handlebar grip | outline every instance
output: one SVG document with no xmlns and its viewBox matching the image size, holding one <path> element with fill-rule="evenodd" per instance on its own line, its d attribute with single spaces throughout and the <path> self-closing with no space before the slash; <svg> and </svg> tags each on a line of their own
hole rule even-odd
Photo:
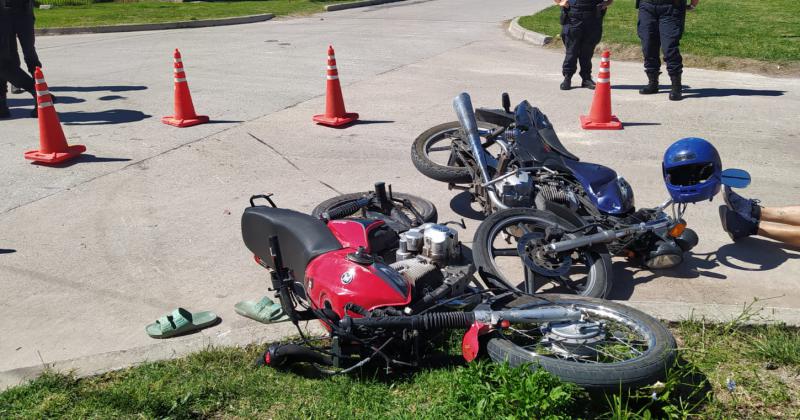
<svg viewBox="0 0 800 420">
<path fill-rule="evenodd" d="M 327 220 L 333 220 L 345 218 L 354 214 L 363 208 L 369 205 L 372 199 L 368 197 L 364 197 L 338 206 L 328 211 L 323 213 L 323 218 Z"/>
</svg>

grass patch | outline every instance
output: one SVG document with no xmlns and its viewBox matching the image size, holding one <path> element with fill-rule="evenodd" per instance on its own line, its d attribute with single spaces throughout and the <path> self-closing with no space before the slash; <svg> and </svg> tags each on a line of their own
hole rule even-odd
<svg viewBox="0 0 800 420">
<path fill-rule="evenodd" d="M 261 348 L 222 348 L 200 352 L 181 359 L 149 363 L 120 371 L 83 379 L 48 372 L 30 383 L 0 393 L 0 418 L 165 418 L 490 418 L 535 418 L 540 419 L 579 418 L 800 418 L 800 360 L 798 356 L 800 336 L 797 329 L 781 325 L 747 326 L 741 323 L 715 324 L 695 320 L 673 325 L 680 348 L 679 364 L 672 369 L 665 384 L 642 390 L 636 395 L 592 397 L 572 385 L 563 383 L 546 372 L 484 362 L 385 375 L 366 374 L 315 379 L 293 373 L 251 367 Z"/>
<path fill-rule="evenodd" d="M 686 64 L 695 66 L 727 69 L 744 67 L 751 70 L 782 73 L 800 74 L 800 16 L 797 12 L 797 0 L 702 0 L 697 10 L 687 13 L 686 29 L 681 42 L 681 48 Z M 603 39 L 605 45 L 621 48 L 622 55 L 614 51 L 616 58 L 641 58 L 639 47 L 640 42 L 636 32 L 637 12 L 634 6 L 634 0 L 616 0 L 605 17 Z M 560 38 L 559 7 L 553 6 L 533 15 L 520 18 L 520 25 L 527 29 Z M 763 69 L 765 63 L 772 64 Z"/>
<path fill-rule="evenodd" d="M 226 1 L 179 3 L 174 3 L 151 0 L 129 3 L 96 3 L 88 5 L 62 6 L 47 10 L 36 10 L 36 28 L 75 27 L 172 22 L 222 18 L 269 13 L 279 16 L 284 15 L 313 13 L 322 11 L 327 4 L 346 2 L 351 0 L 274 0 L 252 1 Z"/>
</svg>

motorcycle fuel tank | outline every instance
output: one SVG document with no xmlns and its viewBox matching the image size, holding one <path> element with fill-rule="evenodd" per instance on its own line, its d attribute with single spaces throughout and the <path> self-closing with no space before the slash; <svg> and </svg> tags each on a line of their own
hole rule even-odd
<svg viewBox="0 0 800 420">
<path fill-rule="evenodd" d="M 307 266 L 304 284 L 307 295 L 312 305 L 318 308 L 330 308 L 342 318 L 345 314 L 344 308 L 346 304 L 351 303 L 368 310 L 382 307 L 407 305 L 411 299 L 411 285 L 396 271 L 387 265 L 369 258 L 352 258 L 358 251 L 357 247 L 369 244 L 368 236 L 374 229 L 364 225 L 363 221 L 339 220 L 334 233 L 345 248 L 322 255 L 312 260 Z"/>
</svg>

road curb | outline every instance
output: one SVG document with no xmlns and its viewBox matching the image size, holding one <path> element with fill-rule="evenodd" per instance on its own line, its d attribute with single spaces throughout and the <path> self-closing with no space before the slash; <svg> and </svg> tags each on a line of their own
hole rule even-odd
<svg viewBox="0 0 800 420">
<path fill-rule="evenodd" d="M 244 16 L 229 18 L 189 21 L 145 24 L 115 25 L 87 27 L 45 28 L 35 30 L 35 36 L 100 33 L 126 32 L 160 30 L 194 28 L 233 25 L 261 22 L 273 19 L 275 14 L 264 14 Z"/>
<path fill-rule="evenodd" d="M 291 322 L 284 322 L 275 324 L 255 324 L 248 327 L 218 331 L 214 328 L 184 337 L 162 340 L 149 345 L 53 362 L 43 361 L 42 364 L 0 371 L 0 390 L 19 385 L 36 378 L 46 371 L 72 373 L 78 377 L 86 377 L 126 368 L 146 362 L 178 358 L 192 353 L 216 347 L 243 346 L 254 344 L 258 345 L 279 341 L 296 334 L 297 330 Z M 312 334 L 322 334 L 326 332 L 315 323 L 308 325 L 308 331 Z"/>
<path fill-rule="evenodd" d="M 405 1 L 406 0 L 361 0 L 363 1 L 358 1 L 346 3 L 326 5 L 324 11 L 329 12 L 357 8 L 370 6 L 396 2 Z"/>
<path fill-rule="evenodd" d="M 553 37 L 536 32 L 528 30 L 519 25 L 519 21 L 520 17 L 515 17 L 509 24 L 507 31 L 512 37 L 538 46 L 543 46 L 553 41 Z"/>
</svg>

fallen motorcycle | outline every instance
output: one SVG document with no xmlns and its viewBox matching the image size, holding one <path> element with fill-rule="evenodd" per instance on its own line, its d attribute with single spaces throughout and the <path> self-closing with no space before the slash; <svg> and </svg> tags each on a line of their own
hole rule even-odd
<svg viewBox="0 0 800 420">
<path fill-rule="evenodd" d="M 533 293 L 552 289 L 594 297 L 605 297 L 611 290 L 611 256 L 624 256 L 634 263 L 652 269 L 665 269 L 681 264 L 684 255 L 698 243 L 698 235 L 687 227 L 683 216 L 689 203 L 710 199 L 719 191 L 721 183 L 749 183 L 749 174 L 735 168 L 722 171 L 719 155 L 710 143 L 696 138 L 679 140 L 665 154 L 663 173 L 671 198 L 658 207 L 635 209 L 633 189 L 624 178 L 608 167 L 584 162 L 565 148 L 545 114 L 524 100 L 511 111 L 509 96 L 503 93 L 503 109 L 473 109 L 469 96 L 463 93 L 453 100 L 458 122 L 443 124 L 426 131 L 415 140 L 411 153 L 414 164 L 424 175 L 449 184 L 450 189 L 465 190 L 487 216 L 476 231 L 473 243 L 474 260 L 482 277 L 491 285 Z M 433 158 L 441 152 L 447 159 Z"/>
<path fill-rule="evenodd" d="M 650 384 L 661 378 L 674 359 L 675 340 L 666 328 L 655 319 L 635 309 L 611 302 L 571 295 L 533 295 L 507 290 L 486 289 L 474 277 L 474 267 L 454 227 L 425 220 L 418 205 L 427 206 L 425 199 L 392 193 L 380 182 L 373 192 L 338 197 L 317 209 L 318 217 L 276 207 L 270 195 L 253 196 L 241 219 L 243 241 L 260 265 L 270 271 L 271 286 L 288 316 L 298 329 L 301 339 L 295 342 L 269 345 L 258 362 L 278 369 L 298 363 L 312 364 L 321 374 L 343 374 L 371 364 L 387 370 L 418 367 L 442 337 L 452 330 L 465 330 L 461 346 L 463 357 L 470 362 L 484 353 L 497 362 L 507 361 L 513 366 L 530 363 L 532 368 L 540 367 L 565 380 L 595 391 L 613 391 Z M 308 337 L 299 326 L 300 321 L 318 320 L 329 333 L 324 337 Z M 255 205 L 257 199 L 267 200 L 270 205 Z"/>
</svg>

